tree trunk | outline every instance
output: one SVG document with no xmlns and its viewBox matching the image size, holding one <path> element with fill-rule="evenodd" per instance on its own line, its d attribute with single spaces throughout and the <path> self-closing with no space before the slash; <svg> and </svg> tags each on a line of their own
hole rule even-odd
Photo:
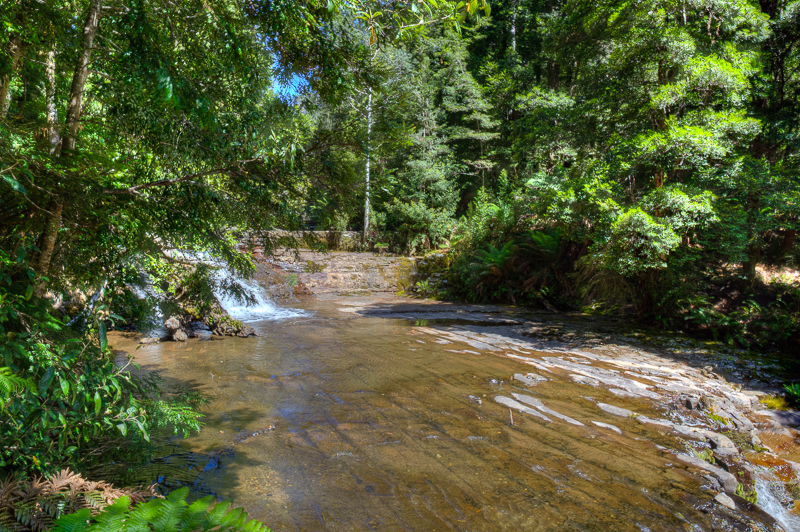
<svg viewBox="0 0 800 532">
<path fill-rule="evenodd" d="M 46 219 L 45 227 L 42 239 L 41 252 L 36 270 L 39 275 L 44 276 L 48 274 L 52 257 L 61 223 L 63 208 L 63 203 L 59 202 L 50 207 L 52 208 Z M 44 282 L 40 287 L 42 293 L 44 289 Z"/>
<path fill-rule="evenodd" d="M 82 99 L 88 75 L 93 43 L 101 16 L 101 4 L 99 0 L 92 0 L 86 18 L 83 30 L 83 38 L 82 49 L 76 65 L 71 86 L 65 121 L 65 134 L 62 140 L 61 147 L 62 155 L 75 149 L 77 131 L 82 110 Z"/>
<path fill-rule="evenodd" d="M 66 134 L 61 140 L 60 151 L 57 145 L 52 148 L 53 152 L 62 156 L 70 154 L 75 149 L 78 124 L 82 110 L 82 98 L 88 76 L 92 48 L 101 15 L 101 4 L 99 0 L 92 0 L 84 23 L 82 48 L 74 72 L 69 98 L 65 123 Z M 47 217 L 44 230 L 37 272 L 40 276 L 46 276 L 49 271 L 57 236 L 61 225 L 64 202 L 56 199 Z M 53 107 L 51 116 L 50 101 L 48 97 L 48 141 L 54 140 L 50 130 L 50 120 L 55 117 L 55 83 L 53 83 Z M 48 55 L 47 75 L 49 85 L 51 70 L 50 60 L 52 56 Z M 37 292 L 42 295 L 46 288 L 46 282 L 38 286 Z M 53 54 L 52 73 L 54 82 L 55 68 Z M 51 89 L 48 85 L 48 96 Z"/>
<path fill-rule="evenodd" d="M 548 87 L 552 90 L 558 90 L 560 82 L 560 65 L 554 61 L 550 61 L 547 65 L 547 69 Z"/>
<path fill-rule="evenodd" d="M 663 187 L 664 181 L 664 172 L 662 168 L 659 167 L 655 169 L 654 176 L 654 181 L 655 187 L 659 189 Z"/>
<path fill-rule="evenodd" d="M 781 247 L 779 255 L 781 258 L 787 253 L 791 250 L 794 245 L 795 239 L 797 232 L 796 230 L 786 230 L 784 234 L 784 238 Z"/>
<path fill-rule="evenodd" d="M 47 141 L 50 154 L 57 156 L 60 146 L 60 136 L 58 130 L 58 115 L 56 103 L 55 56 L 55 50 L 51 49 L 48 53 L 46 63 L 46 97 Z"/>
<path fill-rule="evenodd" d="M 514 0 L 512 10 L 512 23 L 511 27 L 512 45 L 512 50 L 516 52 L 516 32 L 517 10 L 517 0 Z"/>
<path fill-rule="evenodd" d="M 12 79 L 11 74 L 5 74 L 0 80 L 0 120 L 5 118 L 8 112 L 10 104 L 10 86 Z M 20 67 L 22 55 L 22 42 L 20 36 L 15 36 L 10 39 L 8 52 L 11 59 L 11 69 L 12 73 L 16 73 Z"/>
<path fill-rule="evenodd" d="M 366 191 L 365 204 L 364 225 L 362 237 L 362 244 L 366 243 L 369 226 L 370 204 L 370 192 L 371 150 L 371 137 L 372 115 L 372 92 L 370 88 L 368 97 L 367 116 L 367 132 L 366 155 Z"/>
<path fill-rule="evenodd" d="M 752 243 L 747 250 L 747 259 L 742 266 L 742 274 L 745 278 L 747 284 L 751 284 L 755 281 L 756 275 L 756 268 L 762 257 L 763 247 L 757 243 Z"/>
</svg>

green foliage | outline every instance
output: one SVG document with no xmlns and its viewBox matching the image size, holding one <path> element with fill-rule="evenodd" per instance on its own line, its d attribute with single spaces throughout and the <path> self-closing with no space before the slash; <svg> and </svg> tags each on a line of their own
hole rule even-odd
<svg viewBox="0 0 800 532">
<path fill-rule="evenodd" d="M 402 252 L 413 254 L 424 250 L 435 249 L 449 243 L 455 224 L 452 218 L 452 213 L 439 209 L 427 207 L 425 204 L 417 202 L 404 203 L 396 201 L 391 204 L 386 205 L 386 227 L 390 229 L 387 235 L 395 248 Z"/>
<path fill-rule="evenodd" d="M 24 480 L 7 479 L 0 483 L 0 532 L 25 532 L 51 529 L 60 517 L 82 510 L 97 511 L 123 496 L 127 496 L 136 504 L 157 496 L 152 488 L 144 489 L 118 489 L 107 483 L 86 481 L 81 475 L 65 469 L 44 479 L 40 478 Z"/>
<path fill-rule="evenodd" d="M 749 490 L 745 491 L 744 485 L 737 482 L 737 484 L 735 492 L 738 496 L 743 498 L 753 504 L 758 504 L 758 493 L 754 487 Z"/>
<path fill-rule="evenodd" d="M 638 207 L 627 211 L 622 214 L 611 224 L 610 233 L 602 248 L 597 252 L 595 258 L 603 268 L 625 276 L 640 274 L 650 269 L 661 269 L 667 266 L 666 259 L 668 254 L 678 246 L 680 239 L 668 225 L 660 224 Z"/>
<path fill-rule="evenodd" d="M 165 499 L 154 499 L 131 508 L 130 498 L 126 496 L 121 497 L 112 504 L 94 515 L 87 509 L 61 517 L 52 528 L 52 532 L 196 532 L 203 531 L 236 532 L 268 532 L 268 528 L 254 520 L 249 520 L 246 512 L 239 508 L 233 509 L 228 501 L 214 504 L 212 495 L 189 504 L 186 500 L 189 490 L 185 487 L 170 493 Z"/>
<path fill-rule="evenodd" d="M 166 401 L 160 398 L 155 380 L 138 379 L 114 363 L 114 356 L 107 344 L 105 320 L 99 315 L 95 316 L 96 324 L 83 335 L 73 333 L 50 314 L 48 303 L 33 294 L 34 273 L 24 264 L 24 253 L 20 252 L 16 261 L 0 250 L 0 298 L 3 302 L 0 313 L 0 358 L 3 365 L 0 374 L 0 439 L 4 442 L 0 452 L 0 471 L 54 472 L 66 465 L 82 469 L 95 461 L 126 452 L 118 449 L 123 441 L 132 449 L 144 445 L 154 427 L 171 425 L 178 431 L 199 429 L 199 415 L 191 405 L 177 401 Z"/>
<path fill-rule="evenodd" d="M 800 384 L 796 383 L 789 384 L 784 384 L 784 389 L 789 400 L 796 406 L 800 405 Z"/>
<path fill-rule="evenodd" d="M 510 241 L 498 248 L 491 245 L 474 252 L 475 261 L 470 264 L 470 268 L 473 278 L 476 282 L 476 295 L 480 298 L 488 298 L 490 294 L 492 299 L 500 300 L 509 299 L 514 303 L 514 286 L 510 280 L 511 273 L 517 260 L 518 247 Z"/>
</svg>

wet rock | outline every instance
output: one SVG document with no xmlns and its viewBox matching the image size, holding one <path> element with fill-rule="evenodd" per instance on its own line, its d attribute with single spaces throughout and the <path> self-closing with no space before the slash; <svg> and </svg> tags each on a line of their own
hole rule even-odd
<svg viewBox="0 0 800 532">
<path fill-rule="evenodd" d="M 721 415 L 725 418 L 729 418 L 733 423 L 736 429 L 741 432 L 749 432 L 754 430 L 755 428 L 754 424 L 746 417 L 738 411 L 732 410 L 734 411 L 726 411 Z"/>
<path fill-rule="evenodd" d="M 520 411 L 534 416 L 549 422 L 552 422 L 552 420 L 546 416 L 540 413 L 535 410 L 524 405 L 513 399 L 503 396 L 496 396 L 495 401 L 508 407 L 516 409 Z"/>
<path fill-rule="evenodd" d="M 704 429 L 698 429 L 708 441 L 715 452 L 724 456 L 738 454 L 738 451 L 734 443 L 726 436 Z"/>
<path fill-rule="evenodd" d="M 639 416 L 636 416 L 636 420 L 641 423 L 646 424 L 650 424 L 672 428 L 676 425 L 671 422 L 666 420 L 649 418 L 640 414 Z"/>
<path fill-rule="evenodd" d="M 619 434 L 622 434 L 622 431 L 617 427 L 613 425 L 601 422 L 596 421 L 592 421 L 593 424 L 602 428 L 606 428 L 614 431 Z"/>
<path fill-rule="evenodd" d="M 528 386 L 534 386 L 540 382 L 548 381 L 548 379 L 542 376 L 535 373 L 531 373 L 523 374 L 518 373 L 514 375 L 514 379 L 519 381 Z"/>
<path fill-rule="evenodd" d="M 181 328 L 181 324 L 179 319 L 175 316 L 171 316 L 171 317 L 167 319 L 164 323 L 165 328 L 172 334 L 177 330 Z"/>
<path fill-rule="evenodd" d="M 512 396 L 519 401 L 529 405 L 545 413 L 574 425 L 579 426 L 585 426 L 584 424 L 576 420 L 547 407 L 540 401 L 532 397 L 521 394 L 512 393 Z"/>
<path fill-rule="evenodd" d="M 574 374 L 570 374 L 570 378 L 576 383 L 594 386 L 599 386 L 599 381 L 593 378 L 586 376 Z"/>
<path fill-rule="evenodd" d="M 160 338 L 154 337 L 147 337 L 149 338 L 144 338 L 139 341 L 140 344 L 145 345 L 155 344 L 160 342 Z"/>
<path fill-rule="evenodd" d="M 209 326 L 204 323 L 205 322 L 199 321 L 193 321 L 188 324 L 190 328 L 191 328 L 195 330 L 202 330 L 206 331 L 210 330 Z"/>
<path fill-rule="evenodd" d="M 692 410 L 698 410 L 700 407 L 700 398 L 693 396 L 685 396 L 681 398 L 683 404 L 687 409 Z"/>
<path fill-rule="evenodd" d="M 243 326 L 237 331 L 236 332 L 236 336 L 239 337 L 243 337 L 243 338 L 251 336 L 257 336 L 257 334 L 254 328 L 249 326 Z"/>
<path fill-rule="evenodd" d="M 633 412 L 629 410 L 611 405 L 604 403 L 597 403 L 598 408 L 610 414 L 622 417 L 629 417 L 633 415 Z"/>
<path fill-rule="evenodd" d="M 183 342 L 187 341 L 188 337 L 186 333 L 181 329 L 177 329 L 179 330 L 174 331 L 171 337 L 172 337 L 172 341 Z"/>
<path fill-rule="evenodd" d="M 784 427 L 800 427 L 800 412 L 796 411 L 758 410 L 755 414 L 768 416 Z"/>
<path fill-rule="evenodd" d="M 478 405 L 478 406 L 482 405 L 482 401 L 481 399 L 477 397 L 472 395 L 468 395 L 467 398 L 472 402 Z"/>
<path fill-rule="evenodd" d="M 704 461 L 697 457 L 685 454 L 677 454 L 676 458 L 685 463 L 704 470 L 710 473 L 718 480 L 725 491 L 731 493 L 735 493 L 737 484 L 737 480 L 734 475 Z"/>
<path fill-rule="evenodd" d="M 732 510 L 736 510 L 736 506 L 733 500 L 727 495 L 723 493 L 719 493 L 715 498 L 716 501 L 726 507 Z"/>
</svg>

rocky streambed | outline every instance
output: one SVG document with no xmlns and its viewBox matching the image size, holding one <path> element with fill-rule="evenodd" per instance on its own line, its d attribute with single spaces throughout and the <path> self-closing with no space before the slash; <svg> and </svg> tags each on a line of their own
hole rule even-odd
<svg viewBox="0 0 800 532">
<path fill-rule="evenodd" d="M 759 398 L 778 389 L 777 365 L 767 359 L 749 359 L 719 346 L 711 347 L 682 338 L 632 330 L 628 324 L 579 316 L 539 314 L 515 308 L 439 303 L 380 294 L 360 295 L 327 286 L 312 298 L 291 303 L 292 310 L 248 322 L 260 336 L 207 342 L 196 339 L 143 346 L 134 353 L 143 370 L 159 372 L 169 388 L 202 392 L 209 399 L 207 425 L 200 434 L 165 445 L 162 456 L 124 481 L 158 481 L 163 492 L 189 483 L 198 495 L 210 493 L 233 500 L 275 530 L 688 530 L 800 530 L 797 509 L 800 450 L 795 413 L 766 410 Z M 133 353 L 139 339 L 132 335 L 114 338 L 116 348 Z"/>
</svg>

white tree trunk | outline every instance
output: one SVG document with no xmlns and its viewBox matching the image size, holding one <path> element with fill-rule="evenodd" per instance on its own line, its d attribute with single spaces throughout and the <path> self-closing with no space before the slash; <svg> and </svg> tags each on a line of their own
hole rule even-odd
<svg viewBox="0 0 800 532">
<path fill-rule="evenodd" d="M 371 160 L 371 137 L 372 115 L 372 93 L 371 88 L 368 95 L 367 116 L 367 139 L 365 151 L 366 151 L 366 192 L 365 203 L 364 226 L 362 238 L 362 243 L 366 243 L 367 235 L 369 227 L 370 207 L 370 182 Z"/>
<path fill-rule="evenodd" d="M 55 50 L 51 49 L 48 53 L 46 61 L 46 108 L 47 130 L 47 138 L 49 149 L 51 155 L 58 155 L 58 151 L 60 147 L 60 135 L 58 131 L 58 113 L 56 103 L 55 57 Z"/>
<path fill-rule="evenodd" d="M 515 0 L 513 5 L 512 12 L 512 25 L 511 29 L 512 37 L 512 48 L 516 53 L 516 30 L 517 8 L 517 1 Z"/>
</svg>

